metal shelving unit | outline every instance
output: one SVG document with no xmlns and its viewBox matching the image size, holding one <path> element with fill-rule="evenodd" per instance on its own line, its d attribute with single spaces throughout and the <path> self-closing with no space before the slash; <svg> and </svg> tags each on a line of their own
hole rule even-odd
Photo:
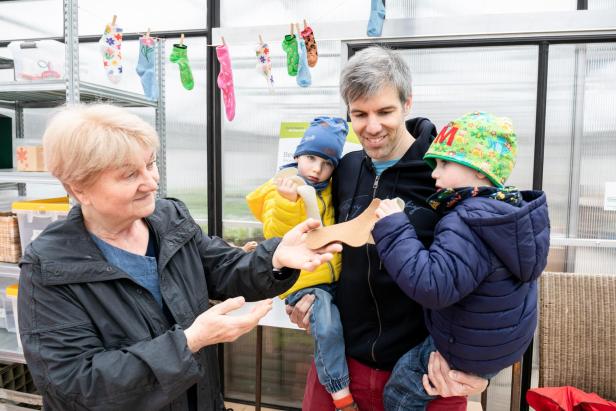
<svg viewBox="0 0 616 411">
<path fill-rule="evenodd" d="M 160 175 L 159 191 L 161 196 L 166 195 L 166 171 L 165 166 L 166 134 L 164 66 L 164 50 L 165 40 L 161 38 L 156 39 L 157 61 L 156 67 L 159 89 L 159 101 L 148 100 L 144 95 L 79 80 L 78 0 L 63 0 L 63 9 L 65 53 L 65 79 L 57 80 L 0 82 L 0 107 L 11 109 L 15 111 L 15 129 L 14 144 L 24 137 L 24 121 L 23 110 L 27 109 L 55 107 L 64 104 L 104 101 L 125 107 L 150 107 L 155 109 L 155 127 L 160 138 L 160 150 L 158 156 Z M 27 184 L 60 184 L 49 172 L 19 172 L 12 169 L 0 169 L 0 189 L 18 189 L 19 195 L 25 196 Z M 17 343 L 16 335 L 0 328 L 0 362 L 15 363 L 26 363 L 23 354 Z M 0 277 L 19 280 L 19 267 L 15 264 L 0 262 Z M 27 394 L 1 389 L 0 398 L 11 398 Z M 8 69 L 13 67 L 13 60 L 0 57 L 0 69 Z M 38 402 L 41 396 L 32 396 Z"/>
</svg>

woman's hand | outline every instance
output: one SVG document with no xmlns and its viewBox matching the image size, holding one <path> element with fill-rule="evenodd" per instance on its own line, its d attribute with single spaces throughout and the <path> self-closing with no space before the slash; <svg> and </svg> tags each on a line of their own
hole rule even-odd
<svg viewBox="0 0 616 411">
<path fill-rule="evenodd" d="M 186 336 L 188 347 L 193 353 L 208 345 L 234 341 L 239 337 L 253 329 L 261 318 L 265 316 L 272 308 L 272 300 L 269 299 L 258 302 L 252 309 L 250 313 L 238 316 L 229 316 L 228 313 L 243 306 L 245 302 L 243 297 L 230 298 L 223 302 L 212 307 L 197 317 L 191 326 L 184 331 Z"/>
<path fill-rule="evenodd" d="M 306 330 L 307 334 L 310 334 L 310 324 L 309 320 L 312 308 L 315 298 L 314 294 L 305 294 L 294 306 L 286 305 L 285 310 L 290 319 L 290 321 L 299 327 Z"/>
<path fill-rule="evenodd" d="M 297 189 L 298 185 L 293 179 L 289 178 L 282 178 L 276 182 L 277 186 L 277 190 L 280 195 L 286 199 L 292 202 L 296 202 L 298 197 Z"/>
<path fill-rule="evenodd" d="M 342 245 L 338 243 L 331 244 L 316 250 L 312 250 L 308 248 L 305 242 L 306 233 L 321 226 L 319 221 L 313 219 L 309 219 L 299 224 L 285 234 L 275 251 L 272 260 L 273 267 L 276 268 L 286 267 L 312 271 L 318 267 L 319 265 L 332 259 L 333 253 L 342 251 Z"/>
<path fill-rule="evenodd" d="M 459 371 L 451 370 L 447 362 L 438 351 L 431 352 L 428 367 L 428 375 L 423 375 L 423 385 L 426 391 L 430 395 L 439 395 L 443 397 L 460 396 L 467 396 L 481 393 L 487 388 L 488 380 L 484 378 L 472 375 Z"/>
<path fill-rule="evenodd" d="M 386 199 L 381 201 L 378 207 L 375 212 L 378 218 L 380 219 L 397 212 L 401 212 L 400 206 L 398 202 L 394 199 Z"/>
</svg>

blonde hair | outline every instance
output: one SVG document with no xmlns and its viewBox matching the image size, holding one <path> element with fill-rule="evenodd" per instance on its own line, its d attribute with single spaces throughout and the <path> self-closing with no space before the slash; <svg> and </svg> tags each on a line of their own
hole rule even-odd
<svg viewBox="0 0 616 411">
<path fill-rule="evenodd" d="M 108 104 L 80 104 L 65 108 L 53 117 L 47 127 L 43 136 L 45 163 L 49 171 L 65 185 L 79 185 L 91 183 L 105 170 L 116 168 L 135 161 L 143 149 L 157 150 L 159 146 L 159 138 L 153 127 L 141 118 L 125 109 Z"/>
</svg>

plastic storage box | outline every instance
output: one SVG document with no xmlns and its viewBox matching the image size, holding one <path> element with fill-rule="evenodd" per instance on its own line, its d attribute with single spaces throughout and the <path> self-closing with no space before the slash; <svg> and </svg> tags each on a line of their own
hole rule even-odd
<svg viewBox="0 0 616 411">
<path fill-rule="evenodd" d="M 0 328 L 8 330 L 8 331 L 15 332 L 14 328 L 13 309 L 11 302 L 6 296 L 6 289 L 15 283 L 15 279 L 7 278 L 0 278 Z M 7 318 L 10 313 L 11 317 L 11 323 L 7 325 Z"/>
<path fill-rule="evenodd" d="M 14 283 L 6 287 L 5 294 L 5 302 L 4 300 L 6 327 L 7 331 L 11 332 L 15 332 L 17 336 L 17 342 L 20 349 L 22 348 L 22 344 L 20 339 L 18 322 L 17 309 L 18 288 L 18 284 Z"/>
<path fill-rule="evenodd" d="M 46 227 L 49 224 L 60 219 L 65 219 L 70 208 L 68 197 L 60 197 L 56 198 L 17 202 L 12 203 L 12 211 L 17 215 L 22 252 L 25 251 L 27 245 L 39 235 Z"/>
<path fill-rule="evenodd" d="M 42 40 L 38 41 L 22 42 L 14 41 L 9 43 L 8 47 L 13 56 L 15 74 L 14 75 L 15 80 L 20 81 L 26 80 L 30 81 L 35 80 L 51 80 L 64 78 L 65 65 L 64 60 L 65 46 L 63 43 L 53 40 Z"/>
</svg>

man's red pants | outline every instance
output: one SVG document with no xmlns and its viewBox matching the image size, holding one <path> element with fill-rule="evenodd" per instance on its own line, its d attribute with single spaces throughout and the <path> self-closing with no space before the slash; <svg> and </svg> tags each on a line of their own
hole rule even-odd
<svg viewBox="0 0 616 411">
<path fill-rule="evenodd" d="M 384 411 L 383 400 L 383 390 L 391 372 L 373 369 L 347 356 L 347 362 L 351 379 L 350 390 L 356 403 L 361 411 Z M 304 397 L 302 405 L 302 411 L 335 411 L 331 396 L 319 382 L 315 366 L 313 361 L 311 368 L 308 373 Z M 467 397 L 455 397 L 443 398 L 439 397 L 428 404 L 427 411 L 467 411 Z"/>
</svg>

